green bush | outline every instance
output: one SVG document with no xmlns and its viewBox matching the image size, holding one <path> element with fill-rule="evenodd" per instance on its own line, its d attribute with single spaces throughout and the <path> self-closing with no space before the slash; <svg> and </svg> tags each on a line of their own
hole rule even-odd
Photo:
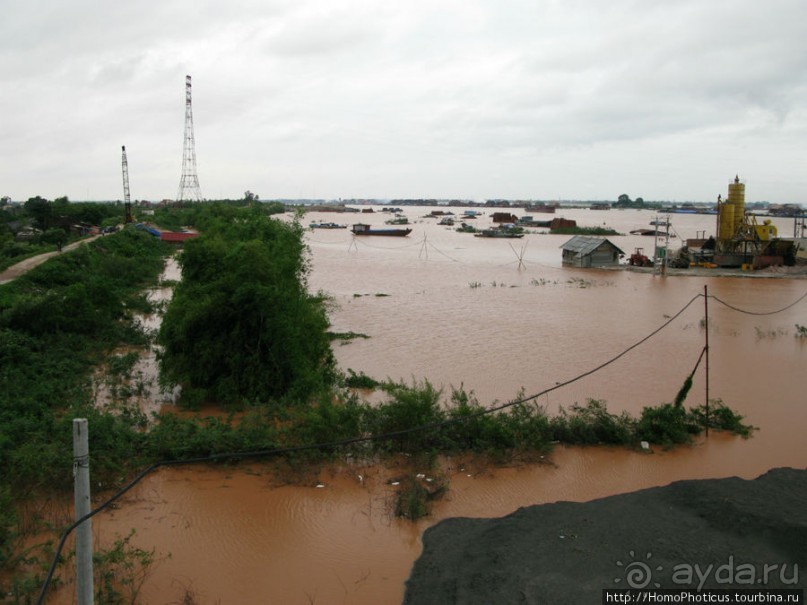
<svg viewBox="0 0 807 605">
<path fill-rule="evenodd" d="M 708 423 L 710 429 L 721 430 L 728 431 L 746 438 L 752 434 L 754 427 L 743 423 L 743 416 L 735 412 L 725 405 L 721 399 L 711 399 L 710 403 L 708 417 L 708 422 L 705 403 L 692 409 L 691 414 L 693 421 L 700 427 L 706 427 Z"/>
<path fill-rule="evenodd" d="M 614 444 L 624 445 L 633 442 L 636 438 L 634 434 L 634 421 L 625 413 L 616 416 L 608 411 L 605 402 L 599 400 L 589 399 L 585 405 L 573 404 L 569 411 L 561 408 L 560 413 L 549 421 L 554 440 L 565 443 L 586 445 L 601 444 Z"/>
<path fill-rule="evenodd" d="M 345 386 L 350 388 L 371 389 L 375 389 L 380 385 L 379 381 L 372 378 L 361 372 L 358 375 L 353 369 L 347 368 L 348 375 L 345 377 L 344 382 Z"/>
<path fill-rule="evenodd" d="M 0 485 L 0 568 L 4 567 L 6 563 L 12 555 L 12 545 L 15 534 L 15 530 L 17 523 L 17 513 L 12 501 L 10 488 L 6 485 Z"/>
<path fill-rule="evenodd" d="M 158 338 L 163 350 L 159 358 L 162 385 L 176 384 L 205 391 L 208 398 L 221 402 L 285 398 L 303 403 L 335 382 L 335 365 L 327 333 L 328 323 L 324 298 L 308 294 L 306 285 L 307 266 L 301 227 L 269 219 L 258 208 L 236 211 L 227 207 L 212 207 L 204 217 L 208 230 L 200 237 L 187 242 L 181 260 L 183 280 L 177 286 L 163 319 Z"/>
<path fill-rule="evenodd" d="M 447 483 L 443 476 L 430 477 L 428 482 L 423 475 L 414 476 L 410 474 L 400 480 L 396 496 L 394 513 L 396 517 L 409 519 L 413 521 L 424 517 L 430 514 L 433 501 L 443 496 L 447 490 Z"/>
<path fill-rule="evenodd" d="M 693 435 L 697 434 L 701 431 L 701 427 L 689 413 L 681 406 L 666 403 L 655 407 L 644 407 L 636 426 L 636 439 L 667 446 L 686 443 L 690 441 Z"/>
<path fill-rule="evenodd" d="M 426 380 L 419 384 L 415 383 L 411 388 L 399 383 L 385 383 L 384 388 L 390 396 L 389 400 L 374 408 L 367 409 L 365 422 L 369 433 L 376 435 L 400 432 L 404 433 L 379 443 L 379 447 L 383 447 L 390 450 L 413 451 L 429 450 L 439 443 L 439 428 L 431 428 L 424 430 L 411 430 L 417 427 L 442 423 L 446 418 L 440 404 L 441 391 Z"/>
</svg>

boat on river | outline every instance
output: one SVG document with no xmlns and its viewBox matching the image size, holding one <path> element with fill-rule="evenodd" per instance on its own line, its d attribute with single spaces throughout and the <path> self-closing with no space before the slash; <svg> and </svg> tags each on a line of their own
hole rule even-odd
<svg viewBox="0 0 807 605">
<path fill-rule="evenodd" d="M 352 233 L 355 235 L 365 235 L 388 236 L 406 236 L 410 234 L 412 230 L 411 228 L 399 229 L 389 229 L 385 228 L 379 229 L 373 229 L 370 225 L 361 223 L 356 223 L 352 225 Z"/>
<path fill-rule="evenodd" d="M 524 234 L 515 229 L 485 229 L 474 234 L 475 237 L 496 238 L 520 238 L 524 237 Z"/>
<path fill-rule="evenodd" d="M 322 221 L 318 222 L 313 222 L 308 226 L 312 229 L 343 229 L 347 228 L 347 225 L 343 225 L 332 222 L 327 222 Z"/>
<path fill-rule="evenodd" d="M 631 235 L 652 236 L 658 236 L 665 237 L 668 235 L 665 231 L 649 229 L 636 229 L 629 232 Z M 674 238 L 677 236 L 673 233 L 669 233 L 669 238 Z"/>
<path fill-rule="evenodd" d="M 536 220 L 531 216 L 523 216 L 516 221 L 516 225 L 522 227 L 537 227 L 550 228 L 552 221 L 550 220 L 541 220 L 543 221 Z"/>
</svg>

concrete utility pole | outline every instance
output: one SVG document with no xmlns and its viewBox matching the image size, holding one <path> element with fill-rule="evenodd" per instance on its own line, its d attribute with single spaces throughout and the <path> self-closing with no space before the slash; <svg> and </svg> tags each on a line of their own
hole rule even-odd
<svg viewBox="0 0 807 605">
<path fill-rule="evenodd" d="M 706 422 L 705 433 L 707 438 L 709 435 L 709 386 L 710 388 L 709 379 L 709 322 L 708 299 L 708 286 L 704 284 L 704 302 L 705 352 L 705 396 Z"/>
<path fill-rule="evenodd" d="M 73 419 L 74 497 L 75 518 L 76 522 L 91 512 L 89 457 L 88 432 L 88 426 L 87 419 Z M 93 598 L 92 526 L 91 519 L 87 519 L 76 527 L 76 563 L 77 585 L 77 605 L 93 605 Z"/>
</svg>

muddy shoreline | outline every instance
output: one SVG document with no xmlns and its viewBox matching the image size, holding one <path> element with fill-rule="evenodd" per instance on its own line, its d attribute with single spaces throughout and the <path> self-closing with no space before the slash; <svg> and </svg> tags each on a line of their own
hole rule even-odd
<svg viewBox="0 0 807 605">
<path fill-rule="evenodd" d="M 449 518 L 426 530 L 423 539 L 424 549 L 406 582 L 405 605 L 436 603 L 473 605 L 494 603 L 565 604 L 601 603 L 603 588 L 672 588 L 805 588 L 807 577 L 807 469 L 778 468 L 750 481 L 737 478 L 679 481 L 669 485 L 600 499 L 585 503 L 563 502 L 526 507 L 499 519 Z"/>
<path fill-rule="evenodd" d="M 773 266 L 758 270 L 752 271 L 735 268 L 708 268 L 704 267 L 674 268 L 666 268 L 665 276 L 716 277 L 732 277 L 756 279 L 807 279 L 807 261 L 802 261 L 793 266 Z M 640 267 L 628 265 L 621 265 L 614 267 L 603 267 L 607 270 L 618 270 L 648 274 L 652 274 L 657 271 L 652 267 Z"/>
</svg>

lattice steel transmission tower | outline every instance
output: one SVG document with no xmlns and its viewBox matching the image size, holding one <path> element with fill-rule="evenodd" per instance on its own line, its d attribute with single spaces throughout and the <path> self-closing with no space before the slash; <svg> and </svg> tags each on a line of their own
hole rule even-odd
<svg viewBox="0 0 807 605">
<path fill-rule="evenodd" d="M 128 163 L 125 146 L 122 146 L 122 172 L 124 193 L 125 215 L 124 223 L 128 224 L 133 222 L 132 208 L 131 204 L 128 169 Z"/>
<path fill-rule="evenodd" d="M 177 197 L 177 201 L 202 201 L 202 196 L 198 179 L 197 170 L 193 127 L 192 108 L 191 75 L 186 75 L 186 104 L 182 172 Z"/>
</svg>

